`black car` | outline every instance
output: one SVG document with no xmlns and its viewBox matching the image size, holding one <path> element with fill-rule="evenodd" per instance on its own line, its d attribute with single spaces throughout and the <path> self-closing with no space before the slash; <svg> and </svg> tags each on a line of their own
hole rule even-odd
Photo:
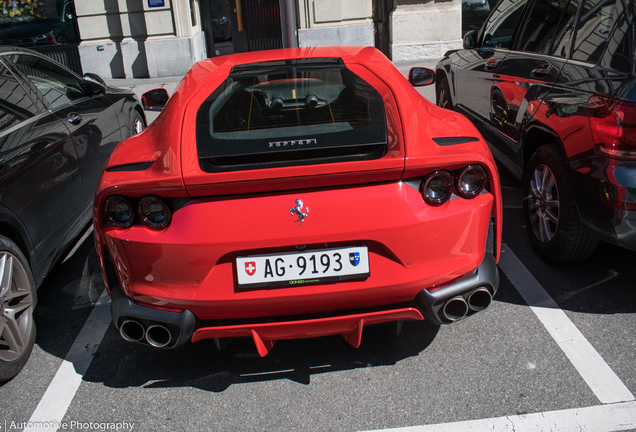
<svg viewBox="0 0 636 432">
<path fill-rule="evenodd" d="M 600 239 L 636 251 L 636 43 L 635 2 L 631 0 L 501 0 L 479 31 L 468 32 L 464 38 L 464 49 L 447 52 L 436 68 L 436 92 L 438 105 L 459 111 L 469 117 L 487 140 L 495 157 L 523 183 L 526 226 L 533 247 L 543 259 L 555 262 L 582 260 L 591 255 Z"/>
<path fill-rule="evenodd" d="M 144 128 L 145 119 L 141 105 L 133 93 L 107 87 L 98 76 L 91 74 L 80 77 L 44 56 L 26 49 L 0 47 L 0 381 L 8 380 L 17 374 L 26 363 L 35 341 L 33 310 L 36 303 L 36 289 L 67 250 L 69 245 L 91 221 L 93 201 L 99 178 L 108 157 L 119 142 Z"/>
</svg>

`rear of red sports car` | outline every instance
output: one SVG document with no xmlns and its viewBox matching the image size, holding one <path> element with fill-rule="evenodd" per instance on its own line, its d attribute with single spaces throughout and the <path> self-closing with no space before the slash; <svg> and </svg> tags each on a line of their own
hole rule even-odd
<svg viewBox="0 0 636 432">
<path fill-rule="evenodd" d="M 113 320 L 126 340 L 168 348 L 207 338 L 252 337 L 260 354 L 265 355 L 277 340 L 341 334 L 354 346 L 359 346 L 364 326 L 394 321 L 427 319 L 437 324 L 453 322 L 486 308 L 497 291 L 502 208 L 497 170 L 486 144 L 471 123 L 457 114 L 439 108 L 422 98 L 386 57 L 373 48 L 334 48 L 276 50 L 219 57 L 200 62 L 187 74 L 157 120 L 146 131 L 119 144 L 102 175 L 94 210 L 97 248 L 111 297 Z"/>
</svg>

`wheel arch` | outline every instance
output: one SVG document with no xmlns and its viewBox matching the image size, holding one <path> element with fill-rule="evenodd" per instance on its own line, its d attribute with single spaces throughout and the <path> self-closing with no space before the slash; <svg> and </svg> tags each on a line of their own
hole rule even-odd
<svg viewBox="0 0 636 432">
<path fill-rule="evenodd" d="M 145 113 L 143 109 L 140 104 L 135 104 L 133 109 L 138 112 L 143 120 L 146 127 L 148 126 L 148 123 L 146 118 Z"/>
<path fill-rule="evenodd" d="M 533 125 L 526 130 L 524 137 L 522 155 L 522 166 L 524 173 L 531 158 L 538 148 L 550 143 L 556 143 L 561 151 L 561 155 L 567 163 L 567 155 L 562 141 L 557 133 L 552 130 L 541 125 Z"/>
<path fill-rule="evenodd" d="M 28 248 L 20 231 L 14 226 L 9 223 L 4 221 L 0 221 L 0 234 L 8 238 L 14 242 L 20 249 L 25 256 L 31 266 L 31 259 Z"/>
<path fill-rule="evenodd" d="M 22 252 L 26 259 L 36 282 L 37 287 L 42 278 L 37 276 L 39 269 L 37 263 L 36 254 L 27 231 L 20 221 L 9 209 L 2 205 L 0 205 L 0 234 L 8 238 L 14 242 Z"/>
<path fill-rule="evenodd" d="M 438 93 L 440 84 L 442 80 L 445 80 L 448 86 L 449 90 L 449 95 L 451 102 L 454 108 L 456 102 L 455 93 L 455 86 L 451 70 L 452 66 L 452 62 L 450 58 L 445 58 L 440 61 L 436 66 L 435 71 L 435 92 L 436 98 Z"/>
</svg>

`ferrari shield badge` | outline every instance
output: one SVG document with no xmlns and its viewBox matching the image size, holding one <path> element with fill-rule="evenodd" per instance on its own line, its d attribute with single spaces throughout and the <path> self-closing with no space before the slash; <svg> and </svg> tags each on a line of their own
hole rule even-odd
<svg viewBox="0 0 636 432">
<path fill-rule="evenodd" d="M 350 263 L 354 266 L 357 266 L 360 262 L 360 253 L 358 252 L 353 252 L 349 254 L 349 259 Z"/>
<path fill-rule="evenodd" d="M 249 276 L 253 276 L 255 274 L 256 270 L 256 264 L 253 260 L 252 262 L 245 262 L 245 271 Z"/>
</svg>

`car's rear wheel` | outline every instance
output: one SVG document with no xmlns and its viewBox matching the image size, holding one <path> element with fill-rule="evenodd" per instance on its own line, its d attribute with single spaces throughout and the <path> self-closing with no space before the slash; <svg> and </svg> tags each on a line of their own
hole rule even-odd
<svg viewBox="0 0 636 432">
<path fill-rule="evenodd" d="M 6 237 L 0 235 L 0 382 L 6 381 L 12 378 L 20 372 L 28 360 L 34 345 L 36 332 L 33 314 L 36 303 L 36 293 L 34 281 L 28 264 L 24 256 L 16 244 Z"/>
<path fill-rule="evenodd" d="M 449 109 L 453 109 L 448 82 L 445 78 L 441 78 L 436 88 L 436 97 L 437 105 L 443 108 Z"/>
<path fill-rule="evenodd" d="M 571 183 L 567 175 L 564 159 L 561 155 L 561 150 L 557 144 L 552 143 L 541 147 L 534 153 L 530 160 L 526 170 L 523 183 L 524 199 L 523 206 L 527 232 L 531 243 L 537 254 L 547 261 L 558 262 L 578 261 L 589 257 L 595 249 L 599 241 L 588 233 L 584 228 L 578 216 Z"/>
<path fill-rule="evenodd" d="M 141 115 L 138 111 L 134 110 L 133 113 L 133 129 L 132 131 L 133 135 L 142 132 L 145 128 L 145 123 Z"/>
</svg>

